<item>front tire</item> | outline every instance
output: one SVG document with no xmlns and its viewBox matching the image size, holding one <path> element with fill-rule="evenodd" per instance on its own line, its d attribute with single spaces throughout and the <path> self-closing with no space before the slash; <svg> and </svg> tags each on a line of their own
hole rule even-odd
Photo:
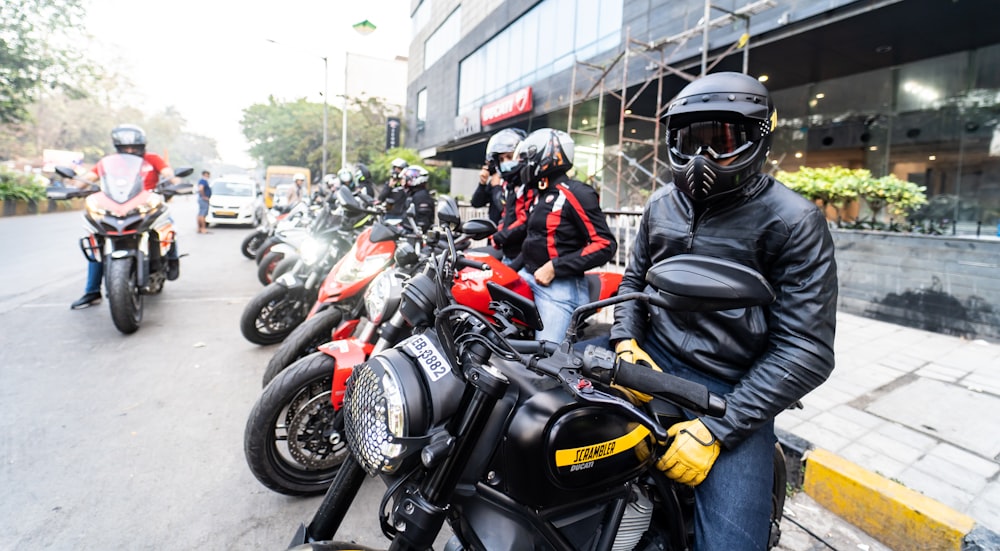
<svg viewBox="0 0 1000 551">
<path fill-rule="evenodd" d="M 272 282 L 285 273 L 290 271 L 295 265 L 298 260 L 298 255 L 293 254 L 284 257 L 274 267 L 270 275 Z"/>
<path fill-rule="evenodd" d="M 283 342 L 268 364 L 262 379 L 262 386 L 266 386 L 280 373 L 299 359 L 316 352 L 318 347 L 330 341 L 332 332 L 340 323 L 343 319 L 343 312 L 339 308 L 331 307 L 317 313 L 312 317 L 303 322 L 291 332 Z"/>
<path fill-rule="evenodd" d="M 106 273 L 106 287 L 113 323 L 119 331 L 125 334 L 131 334 L 139 329 L 143 311 L 143 297 L 140 293 L 136 280 L 134 267 L 136 259 L 129 257 L 124 258 L 111 259 Z"/>
<path fill-rule="evenodd" d="M 266 287 L 247 304 L 241 316 L 240 326 L 243 336 L 252 343 L 260 345 L 268 345 L 280 342 L 296 327 L 304 320 L 311 302 L 307 305 L 301 290 L 292 290 L 279 284 L 273 283 Z"/>
<path fill-rule="evenodd" d="M 244 239 L 241 245 L 241 252 L 247 259 L 255 259 L 257 250 L 267 238 L 267 234 L 261 231 L 254 231 Z"/>
<path fill-rule="evenodd" d="M 278 375 L 265 389 L 251 411 L 244 434 L 244 448 L 246 459 L 252 473 L 266 487 L 282 494 L 298 496 L 323 493 L 331 484 L 344 460 L 349 454 L 343 435 L 343 413 L 335 411 L 330 400 L 332 379 L 337 365 L 333 358 L 320 351 L 300 360 Z"/>
<path fill-rule="evenodd" d="M 278 264 L 283 260 L 285 254 L 276 252 L 268 252 L 258 266 L 258 279 L 262 285 L 268 285 L 274 281 L 273 273 Z"/>
</svg>

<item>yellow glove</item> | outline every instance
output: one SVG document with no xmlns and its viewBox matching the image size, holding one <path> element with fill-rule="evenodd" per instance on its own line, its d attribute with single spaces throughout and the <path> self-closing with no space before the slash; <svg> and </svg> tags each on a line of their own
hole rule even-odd
<svg viewBox="0 0 1000 551">
<path fill-rule="evenodd" d="M 629 339 L 618 342 L 615 349 L 618 358 L 627 362 L 638 365 L 642 363 L 656 371 L 662 371 L 645 351 L 641 349 L 635 339 Z M 624 391 L 633 403 L 641 402 L 646 403 L 653 399 L 650 395 L 617 385 L 611 385 L 615 388 Z"/>
<path fill-rule="evenodd" d="M 667 477 L 679 482 L 692 486 L 696 486 L 704 480 L 718 456 L 721 448 L 718 442 L 712 434 L 699 419 L 675 424 L 668 429 L 668 435 L 675 438 L 667 451 L 657 462 L 656 467 L 665 473 Z"/>
</svg>

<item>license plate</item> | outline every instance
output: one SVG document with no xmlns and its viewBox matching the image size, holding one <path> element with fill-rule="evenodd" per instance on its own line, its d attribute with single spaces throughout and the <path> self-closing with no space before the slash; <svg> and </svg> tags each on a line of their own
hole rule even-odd
<svg viewBox="0 0 1000 551">
<path fill-rule="evenodd" d="M 435 344 L 426 337 L 422 335 L 418 335 L 411 338 L 405 343 L 404 348 L 410 352 L 416 359 L 418 363 L 424 370 L 432 382 L 436 382 L 447 374 L 450 368 L 442 353 L 436 348 Z"/>
<path fill-rule="evenodd" d="M 234 211 L 224 210 L 218 210 L 213 213 L 217 216 L 225 216 L 230 217 L 234 216 L 238 213 Z"/>
</svg>

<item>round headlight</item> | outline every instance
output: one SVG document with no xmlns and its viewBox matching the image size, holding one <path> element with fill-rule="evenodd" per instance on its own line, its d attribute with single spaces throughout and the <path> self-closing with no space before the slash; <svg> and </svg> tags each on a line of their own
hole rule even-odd
<svg viewBox="0 0 1000 551">
<path fill-rule="evenodd" d="M 307 237 L 303 242 L 300 248 L 300 257 L 306 265 L 314 265 L 320 258 L 326 247 L 324 243 L 312 237 Z"/>
<path fill-rule="evenodd" d="M 367 289 L 364 298 L 366 311 L 368 319 L 373 323 L 379 323 L 384 318 L 391 293 L 392 287 L 393 270 L 389 270 L 382 273 L 374 279 Z"/>
<path fill-rule="evenodd" d="M 463 394 L 464 382 L 455 375 L 440 350 L 434 334 L 414 335 L 396 347 L 374 356 L 354 369 L 348 382 L 344 398 L 344 429 L 349 448 L 360 465 L 371 475 L 397 472 L 407 461 L 419 461 L 419 453 L 430 440 L 431 435 L 443 426 L 443 422 L 455 412 Z"/>
</svg>

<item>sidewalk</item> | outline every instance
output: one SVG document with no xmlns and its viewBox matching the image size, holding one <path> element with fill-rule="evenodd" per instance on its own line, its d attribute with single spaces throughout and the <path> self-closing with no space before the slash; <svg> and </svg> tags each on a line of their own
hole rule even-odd
<svg viewBox="0 0 1000 551">
<path fill-rule="evenodd" d="M 805 490 L 822 505 L 855 524 L 894 549 L 1000 549 L 1000 395 L 1000 345 L 937 334 L 848 314 L 838 314 L 835 369 L 830 379 L 803 399 L 804 409 L 786 411 L 777 417 L 777 428 L 807 442 L 799 445 L 816 449 L 805 453 Z"/>
</svg>

